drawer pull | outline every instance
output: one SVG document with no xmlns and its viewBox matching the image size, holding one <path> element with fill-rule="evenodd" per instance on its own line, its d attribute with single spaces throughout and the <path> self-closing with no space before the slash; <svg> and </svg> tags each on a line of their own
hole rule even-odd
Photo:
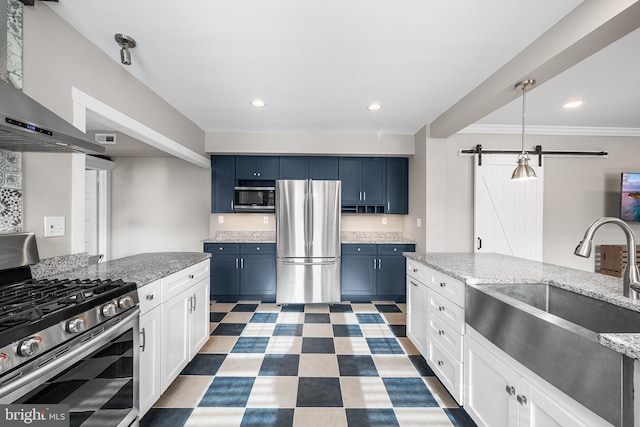
<svg viewBox="0 0 640 427">
<path fill-rule="evenodd" d="M 151 294 L 146 295 L 146 297 L 144 297 L 148 300 L 153 300 L 155 296 L 152 292 Z"/>
<path fill-rule="evenodd" d="M 225 249 L 223 247 L 219 247 L 219 251 L 223 251 Z"/>
<path fill-rule="evenodd" d="M 192 274 L 191 274 L 187 277 L 190 279 L 194 279 L 194 275 Z"/>
<path fill-rule="evenodd" d="M 437 362 L 438 366 L 443 366 L 444 364 L 445 363 L 441 360 L 438 360 Z"/>
<path fill-rule="evenodd" d="M 520 403 L 522 405 L 526 405 L 528 402 L 526 396 L 522 395 L 518 395 L 517 398 L 518 403 Z"/>
<path fill-rule="evenodd" d="M 438 333 L 440 335 L 444 335 L 445 333 L 445 331 L 443 330 L 439 330 Z"/>
<path fill-rule="evenodd" d="M 440 287 L 444 287 L 442 288 L 446 287 L 446 283 L 444 282 L 440 282 Z"/>
<path fill-rule="evenodd" d="M 260 251 L 260 247 L 256 247 L 256 250 L 259 251 Z"/>
<path fill-rule="evenodd" d="M 445 312 L 445 308 L 444 306 L 440 306 L 439 305 L 438 310 L 443 312 L 444 310 Z"/>
<path fill-rule="evenodd" d="M 411 281 L 410 282 L 411 284 L 416 287 L 419 286 L 417 284 Z"/>
<path fill-rule="evenodd" d="M 415 267 L 413 270 L 414 273 L 417 273 L 418 271 L 417 267 L 416 269 Z"/>
<path fill-rule="evenodd" d="M 507 385 L 506 385 L 505 389 L 507 393 L 511 396 L 515 394 L 515 388 L 513 386 Z"/>
</svg>

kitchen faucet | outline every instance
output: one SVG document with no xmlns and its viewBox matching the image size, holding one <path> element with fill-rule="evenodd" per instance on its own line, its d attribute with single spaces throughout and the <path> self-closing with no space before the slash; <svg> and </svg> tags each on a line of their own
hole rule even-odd
<svg viewBox="0 0 640 427">
<path fill-rule="evenodd" d="M 636 248 L 634 233 L 628 225 L 623 221 L 617 218 L 611 217 L 603 217 L 593 222 L 586 231 L 583 239 L 575 249 L 574 254 L 583 257 L 589 257 L 591 252 L 592 243 L 592 239 L 597 229 L 604 224 L 611 223 L 618 225 L 625 232 L 627 243 L 627 257 L 628 261 L 623 273 L 623 295 L 634 300 L 640 299 L 640 276 L 637 265 Z"/>
</svg>

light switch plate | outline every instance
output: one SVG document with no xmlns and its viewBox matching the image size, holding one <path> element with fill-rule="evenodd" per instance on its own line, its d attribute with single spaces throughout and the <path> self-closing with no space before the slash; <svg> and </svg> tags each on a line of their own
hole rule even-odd
<svg viewBox="0 0 640 427">
<path fill-rule="evenodd" d="M 263 220 L 264 224 L 268 224 L 269 222 L 269 218 L 268 216 L 264 216 Z"/>
<path fill-rule="evenodd" d="M 65 236 L 65 217 L 44 217 L 44 238 L 53 237 Z"/>
<path fill-rule="evenodd" d="M 219 217 L 218 215 L 218 222 L 219 224 L 223 224 L 224 222 L 224 216 L 220 215 Z"/>
<path fill-rule="evenodd" d="M 388 218 L 384 217 L 382 219 L 382 224 L 385 225 L 387 224 L 387 219 Z"/>
<path fill-rule="evenodd" d="M 417 228 L 421 228 L 422 224 L 421 218 L 417 218 L 416 224 Z"/>
</svg>

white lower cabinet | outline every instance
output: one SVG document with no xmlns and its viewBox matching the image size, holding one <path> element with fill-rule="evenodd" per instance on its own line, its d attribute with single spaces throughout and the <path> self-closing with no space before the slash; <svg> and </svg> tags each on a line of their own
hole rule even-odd
<svg viewBox="0 0 640 427">
<path fill-rule="evenodd" d="M 139 387 L 140 403 L 140 418 L 146 413 L 207 341 L 209 334 L 209 261 L 207 260 L 138 289 L 141 310 L 140 325 L 140 383 Z"/>
<path fill-rule="evenodd" d="M 407 284 L 406 295 L 407 308 L 406 331 L 407 336 L 419 351 L 423 355 L 427 354 L 428 318 L 427 320 L 428 310 L 428 287 L 424 284 L 411 276 L 407 276 Z"/>
<path fill-rule="evenodd" d="M 611 426 L 609 423 L 543 380 L 500 350 L 470 327 L 467 327 L 465 338 L 465 409 L 479 426 L 496 427 L 512 426 L 516 427 L 588 427 Z"/>
<path fill-rule="evenodd" d="M 139 325 L 140 333 L 140 360 L 139 358 L 140 371 L 139 379 L 140 389 L 139 395 L 140 401 L 140 418 L 144 415 L 159 398 L 161 394 L 160 358 L 161 326 L 162 312 L 160 307 L 156 307 L 141 316 Z"/>
</svg>

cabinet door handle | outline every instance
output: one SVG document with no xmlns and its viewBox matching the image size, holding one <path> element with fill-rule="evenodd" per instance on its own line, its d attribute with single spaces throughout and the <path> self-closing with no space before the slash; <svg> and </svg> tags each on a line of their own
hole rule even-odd
<svg viewBox="0 0 640 427">
<path fill-rule="evenodd" d="M 189 312 L 190 314 L 193 310 L 193 296 L 190 296 L 189 299 Z"/>
<path fill-rule="evenodd" d="M 438 366 L 443 366 L 444 364 L 445 363 L 441 360 L 438 360 L 437 362 Z"/>
<path fill-rule="evenodd" d="M 417 267 L 416 269 L 415 267 L 413 270 L 414 273 L 417 273 L 418 271 Z"/>
<path fill-rule="evenodd" d="M 445 307 L 443 306 L 439 306 L 438 309 L 440 311 L 445 311 Z"/>
<path fill-rule="evenodd" d="M 197 303 L 197 296 L 195 293 L 193 296 L 193 309 L 194 313 L 196 311 Z"/>
<path fill-rule="evenodd" d="M 148 300 L 153 300 L 154 298 L 154 294 L 152 293 L 145 296 L 147 297 L 144 297 Z"/>
<path fill-rule="evenodd" d="M 142 342 L 140 345 L 141 351 L 143 352 L 145 351 L 146 343 L 146 332 L 145 328 L 141 328 L 143 329 L 140 331 Z"/>
<path fill-rule="evenodd" d="M 446 283 L 444 282 L 440 282 L 440 287 L 444 287 L 442 288 L 446 287 Z"/>
<path fill-rule="evenodd" d="M 378 259 L 378 269 L 381 269 L 381 259 Z"/>
<path fill-rule="evenodd" d="M 526 396 L 522 395 L 517 395 L 517 399 L 518 403 L 522 405 L 526 405 L 528 402 Z"/>
<path fill-rule="evenodd" d="M 359 192 L 359 200 L 362 201 L 362 192 Z"/>
<path fill-rule="evenodd" d="M 445 333 L 445 331 L 443 330 L 439 330 L 438 333 L 440 335 L 444 335 Z"/>
<path fill-rule="evenodd" d="M 230 204 L 231 204 L 231 210 L 234 210 L 234 201 L 232 200 Z"/>
<path fill-rule="evenodd" d="M 235 259 L 236 269 L 240 268 L 239 267 L 239 262 L 238 258 Z"/>
<path fill-rule="evenodd" d="M 192 274 L 191 274 L 187 277 L 191 280 L 192 278 L 193 280 L 195 276 Z"/>
<path fill-rule="evenodd" d="M 515 388 L 513 386 L 507 385 L 506 385 L 505 389 L 507 393 L 511 396 L 515 394 Z"/>
<path fill-rule="evenodd" d="M 240 260 L 240 268 L 243 269 L 244 267 L 244 260 L 242 257 Z"/>
<path fill-rule="evenodd" d="M 377 261 L 375 258 L 373 261 L 373 268 L 376 269 L 377 269 Z"/>
<path fill-rule="evenodd" d="M 482 241 L 480 237 L 477 238 L 477 244 L 478 242 L 477 248 L 478 250 L 482 249 Z"/>
<path fill-rule="evenodd" d="M 363 192 L 363 201 L 366 201 L 366 192 Z"/>
</svg>

